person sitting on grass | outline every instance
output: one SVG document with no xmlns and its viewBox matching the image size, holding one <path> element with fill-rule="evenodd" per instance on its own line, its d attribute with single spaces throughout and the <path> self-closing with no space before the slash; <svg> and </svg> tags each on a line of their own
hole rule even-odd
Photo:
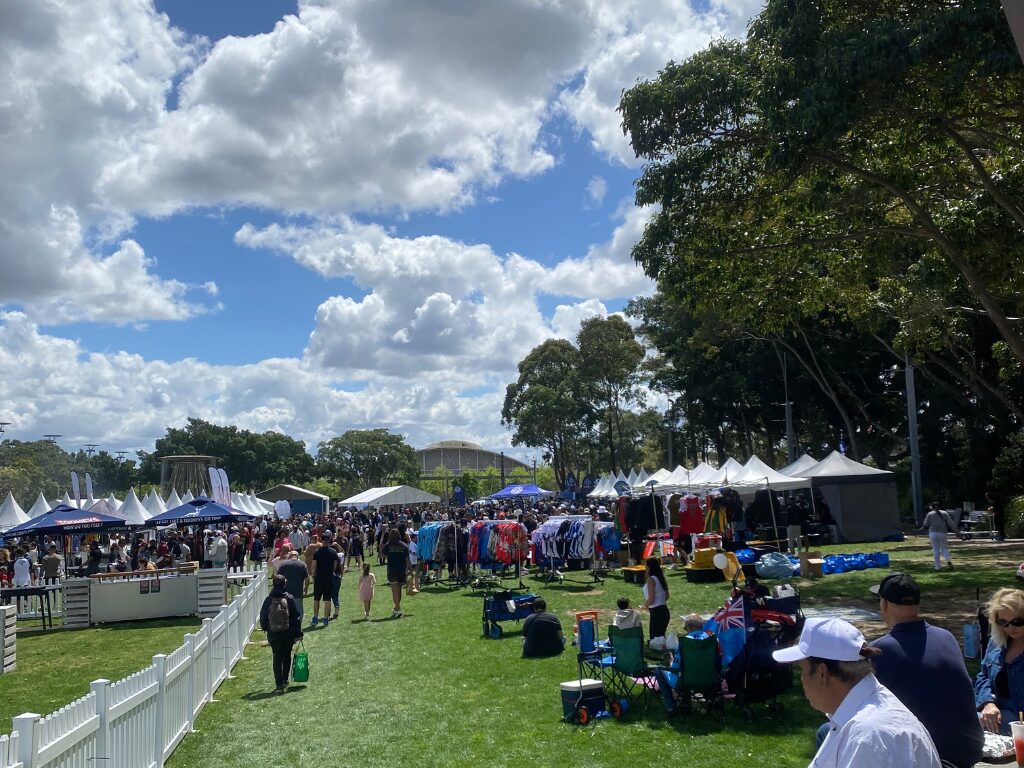
<svg viewBox="0 0 1024 768">
<path fill-rule="evenodd" d="M 264 600 L 260 613 L 260 628 L 267 633 L 267 639 L 272 651 L 273 659 L 273 671 L 277 693 L 283 693 L 288 680 L 292 649 L 296 640 L 303 637 L 301 625 L 301 616 L 296 599 L 287 590 L 287 582 L 283 575 L 274 575 L 271 593 Z"/>
<path fill-rule="evenodd" d="M 530 616 L 522 624 L 523 648 L 522 657 L 544 657 L 558 655 L 563 652 L 565 644 L 565 638 L 559 619 L 553 614 L 547 612 L 546 602 L 543 598 L 539 597 L 534 600 L 534 614 Z"/>
<path fill-rule="evenodd" d="M 617 601 L 617 609 L 613 622 L 614 626 L 620 629 L 627 629 L 642 626 L 642 618 L 640 613 L 630 606 L 630 600 L 626 597 L 620 597 Z"/>
</svg>

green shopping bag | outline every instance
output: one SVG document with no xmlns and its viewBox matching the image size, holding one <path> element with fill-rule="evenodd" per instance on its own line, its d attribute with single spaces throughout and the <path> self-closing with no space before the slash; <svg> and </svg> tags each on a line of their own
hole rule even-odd
<svg viewBox="0 0 1024 768">
<path fill-rule="evenodd" d="M 292 680 L 297 683 L 304 683 L 309 681 L 309 670 L 308 655 L 305 650 L 304 645 L 300 639 L 299 644 L 299 650 L 295 653 L 293 661 Z"/>
</svg>

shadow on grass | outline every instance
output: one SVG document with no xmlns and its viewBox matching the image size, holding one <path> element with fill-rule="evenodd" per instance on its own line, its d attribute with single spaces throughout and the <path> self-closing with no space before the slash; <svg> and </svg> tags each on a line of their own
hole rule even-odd
<svg viewBox="0 0 1024 768">
<path fill-rule="evenodd" d="M 252 692 L 243 695 L 241 698 L 250 701 L 258 701 L 270 698 L 274 698 L 278 696 L 277 692 L 273 690 L 268 691 Z"/>
</svg>

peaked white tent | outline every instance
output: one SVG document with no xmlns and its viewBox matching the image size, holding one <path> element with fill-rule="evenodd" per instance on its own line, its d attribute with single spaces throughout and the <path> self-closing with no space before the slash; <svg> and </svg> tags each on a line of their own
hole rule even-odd
<svg viewBox="0 0 1024 768">
<path fill-rule="evenodd" d="M 27 513 L 30 519 L 32 519 L 48 512 L 56 505 L 51 505 L 45 498 L 42 492 L 40 492 L 35 502 Z"/>
<path fill-rule="evenodd" d="M 732 486 L 765 487 L 775 490 L 790 490 L 798 488 L 810 488 L 810 481 L 803 477 L 794 477 L 785 475 L 773 469 L 767 465 L 757 456 L 752 456 L 743 467 L 743 471 L 737 476 L 728 478 Z"/>
<path fill-rule="evenodd" d="M 172 509 L 180 506 L 185 503 L 177 493 L 176 489 L 172 489 L 171 493 L 165 503 L 167 510 Z"/>
<path fill-rule="evenodd" d="M 144 525 L 150 516 L 135 492 L 134 488 L 131 488 L 124 502 L 118 510 L 118 516 L 126 520 L 126 522 L 140 525 Z"/>
<path fill-rule="evenodd" d="M 667 478 L 671 476 L 671 471 L 665 468 L 659 469 L 648 477 L 645 484 L 649 484 L 653 482 L 655 486 L 664 482 Z"/>
<path fill-rule="evenodd" d="M 0 506 L 0 533 L 17 525 L 27 522 L 30 518 L 18 504 L 14 498 L 10 491 Z"/>
<path fill-rule="evenodd" d="M 261 514 L 272 514 L 274 511 L 274 506 L 273 502 L 262 500 L 254 492 L 250 491 L 248 495 L 248 499 L 256 508 L 261 510 Z"/>
<path fill-rule="evenodd" d="M 68 506 L 72 507 L 76 506 L 74 502 L 71 498 L 68 492 L 65 492 L 60 502 Z"/>
<path fill-rule="evenodd" d="M 791 476 L 803 476 L 803 472 L 818 463 L 818 460 L 805 453 L 794 462 L 778 470 L 781 474 Z"/>
<path fill-rule="evenodd" d="M 637 487 L 643 487 L 647 482 L 649 477 L 645 469 L 641 468 L 635 479 L 635 483 Z"/>
<path fill-rule="evenodd" d="M 801 473 L 811 481 L 813 490 L 824 498 L 844 538 L 849 541 L 876 540 L 899 535 L 901 531 L 895 474 L 865 465 L 851 459 L 835 450 L 821 461 Z"/>
<path fill-rule="evenodd" d="M 440 497 L 406 485 L 387 487 L 375 487 L 340 502 L 342 506 L 367 506 L 377 508 L 384 506 L 429 503 L 435 503 L 440 501 Z"/>
<path fill-rule="evenodd" d="M 162 498 L 154 490 L 149 493 L 143 501 L 143 505 L 151 517 L 166 511 L 167 508 Z"/>
<path fill-rule="evenodd" d="M 114 509 L 119 509 L 124 501 L 117 499 L 114 495 L 112 491 L 106 499 L 107 503 L 111 505 Z"/>
<path fill-rule="evenodd" d="M 182 503 L 187 503 L 194 500 L 195 498 L 190 489 L 187 489 L 185 493 L 181 498 Z"/>
</svg>

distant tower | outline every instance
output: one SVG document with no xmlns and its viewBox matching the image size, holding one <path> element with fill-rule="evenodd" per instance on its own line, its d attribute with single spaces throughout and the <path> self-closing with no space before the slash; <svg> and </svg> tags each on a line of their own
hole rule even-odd
<svg viewBox="0 0 1024 768">
<path fill-rule="evenodd" d="M 173 488 L 181 495 L 187 490 L 191 490 L 196 495 L 210 496 L 209 467 L 216 467 L 220 457 L 201 455 L 178 455 L 161 457 L 161 494 L 167 496 Z"/>
</svg>

